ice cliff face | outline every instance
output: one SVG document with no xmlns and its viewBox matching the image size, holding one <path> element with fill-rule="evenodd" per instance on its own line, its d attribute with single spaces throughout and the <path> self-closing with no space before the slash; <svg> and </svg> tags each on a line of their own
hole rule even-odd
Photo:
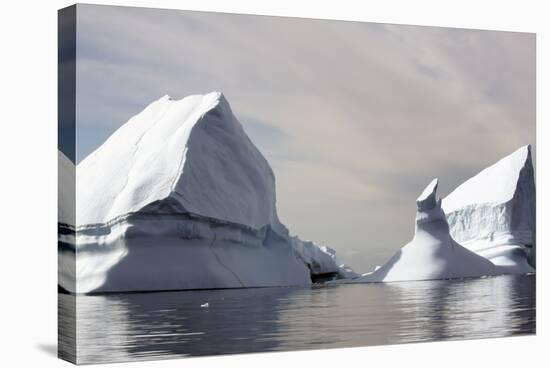
<svg viewBox="0 0 550 368">
<path fill-rule="evenodd" d="M 536 200 L 534 174 L 530 146 L 524 146 L 482 171 L 462 184 L 444 199 L 442 204 L 453 238 L 465 247 L 488 259 L 496 265 L 505 268 L 507 273 L 520 273 L 533 272 L 535 265 L 535 224 Z"/>
<path fill-rule="evenodd" d="M 176 102 L 166 96 L 154 102 L 120 128 L 100 147 L 76 167 L 76 236 L 60 234 L 60 243 L 64 244 L 60 253 L 60 285 L 72 292 L 92 292 L 309 285 L 311 274 L 339 271 L 334 259 L 315 245 L 302 247 L 299 239 L 290 237 L 287 229 L 277 218 L 274 175 L 268 163 L 247 136 L 222 93 L 215 92 L 211 94 L 190 96 Z"/>
<path fill-rule="evenodd" d="M 486 259 L 470 251 L 454 241 L 449 231 L 449 226 L 441 206 L 441 200 L 436 197 L 438 182 L 435 178 L 425 189 L 416 201 L 417 209 L 415 229 L 415 234 L 412 241 L 399 250 L 387 263 L 372 272 L 351 280 L 341 280 L 335 282 L 385 282 L 419 280 L 427 280 L 470 277 L 475 277 L 485 275 L 495 275 L 500 273 L 499 269 Z"/>
</svg>

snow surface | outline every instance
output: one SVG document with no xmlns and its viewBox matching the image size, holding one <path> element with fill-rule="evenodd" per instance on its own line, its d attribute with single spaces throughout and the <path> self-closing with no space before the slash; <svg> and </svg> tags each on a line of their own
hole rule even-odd
<svg viewBox="0 0 550 368">
<path fill-rule="evenodd" d="M 438 182 L 435 178 L 416 200 L 417 208 L 415 234 L 411 242 L 400 249 L 387 263 L 371 272 L 353 279 L 332 281 L 334 283 L 357 283 L 425 280 L 473 277 L 488 275 L 495 275 L 501 273 L 500 269 L 486 259 L 461 246 L 451 237 L 445 215 L 441 207 L 441 200 L 436 198 L 436 193 Z"/>
<path fill-rule="evenodd" d="M 179 212 L 187 212 L 256 228 L 271 225 L 273 229 L 281 230 L 276 216 L 275 201 L 274 175 L 266 160 L 252 143 L 233 114 L 224 96 L 219 91 L 203 95 L 194 95 L 175 101 L 166 96 L 154 102 L 120 128 L 98 149 L 81 162 L 77 169 L 77 191 L 79 198 L 77 205 L 77 224 L 106 223 L 120 216 L 139 211 L 146 206 L 161 200 L 169 200 L 172 205 L 181 207 Z"/>
<path fill-rule="evenodd" d="M 120 128 L 101 146 L 76 167 L 76 232 L 60 233 L 60 243 L 64 244 L 60 256 L 60 284 L 67 290 L 80 293 L 95 292 L 303 285 L 310 285 L 310 273 L 340 272 L 333 251 L 289 236 L 287 228 L 279 222 L 276 210 L 275 179 L 270 166 L 248 137 L 221 93 L 215 92 L 204 95 L 194 95 L 175 102 L 167 95 L 154 102 Z M 341 275 L 349 275 L 354 271 L 344 268 Z"/>
<path fill-rule="evenodd" d="M 534 271 L 535 263 L 535 228 L 536 198 L 534 176 L 530 145 L 521 148 L 482 171 L 459 186 L 443 200 L 442 207 L 446 215 L 452 237 L 465 247 L 490 260 L 495 264 L 507 268 L 507 273 L 525 273 Z"/>
</svg>

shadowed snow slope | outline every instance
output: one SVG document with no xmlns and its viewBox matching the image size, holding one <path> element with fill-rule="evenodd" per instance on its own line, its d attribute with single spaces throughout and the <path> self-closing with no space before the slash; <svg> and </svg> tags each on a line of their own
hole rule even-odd
<svg viewBox="0 0 550 368">
<path fill-rule="evenodd" d="M 490 260 L 495 264 L 506 268 L 508 273 L 523 273 L 535 271 L 535 217 L 536 199 L 534 173 L 531 156 L 530 146 L 524 146 L 482 171 L 459 186 L 443 200 L 442 207 L 446 215 L 453 238 L 465 247 Z"/>
<path fill-rule="evenodd" d="M 74 226 L 75 222 L 75 165 L 60 151 L 58 151 L 58 222 L 61 223 Z"/>
<path fill-rule="evenodd" d="M 426 188 L 416 201 L 417 209 L 415 234 L 413 240 L 398 251 L 386 264 L 372 272 L 351 280 L 340 280 L 334 282 L 381 282 L 440 279 L 471 277 L 486 275 L 494 275 L 499 273 L 499 269 L 489 261 L 463 247 L 453 240 L 449 232 L 449 228 L 444 213 L 441 208 L 441 200 L 436 200 L 436 193 L 438 182 L 435 178 Z"/>
<path fill-rule="evenodd" d="M 248 137 L 221 93 L 215 92 L 204 95 L 194 95 L 175 101 L 166 96 L 154 102 L 120 128 L 101 146 L 76 167 L 76 237 L 59 239 L 65 246 L 59 257 L 71 257 L 70 246 L 75 253 L 76 267 L 60 267 L 66 274 L 59 277 L 61 286 L 72 292 L 98 292 L 300 285 L 310 284 L 309 262 L 321 265 L 315 272 L 332 272 L 337 269 L 334 258 L 324 251 L 314 253 L 321 258 L 313 261 L 300 252 L 300 240 L 289 236 L 288 230 L 279 221 L 276 210 L 275 179 L 270 166 Z M 76 287 L 66 280 L 76 279 Z"/>
</svg>

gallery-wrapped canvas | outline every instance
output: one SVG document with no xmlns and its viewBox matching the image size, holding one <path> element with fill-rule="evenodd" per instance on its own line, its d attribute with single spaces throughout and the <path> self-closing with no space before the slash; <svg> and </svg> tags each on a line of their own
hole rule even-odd
<svg viewBox="0 0 550 368">
<path fill-rule="evenodd" d="M 536 206 L 535 169 L 535 34 L 461 29 L 79 4 L 59 10 L 58 245 L 59 357 L 78 364 L 259 352 L 333 348 L 535 334 Z"/>
</svg>

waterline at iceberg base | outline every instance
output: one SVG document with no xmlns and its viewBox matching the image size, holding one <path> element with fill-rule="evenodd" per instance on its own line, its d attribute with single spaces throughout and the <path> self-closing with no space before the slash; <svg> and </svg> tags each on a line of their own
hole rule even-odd
<svg viewBox="0 0 550 368">
<path fill-rule="evenodd" d="M 78 316 L 76 320 L 66 313 L 60 314 L 60 356 L 79 363 L 114 362 L 260 352 L 277 352 L 318 349 L 360 347 L 391 344 L 508 337 L 536 333 L 535 287 L 535 275 L 504 275 L 499 277 L 382 283 L 361 283 L 327 286 L 227 289 L 145 293 L 124 293 L 97 295 L 80 295 L 60 294 L 59 307 Z M 74 356 L 70 346 L 78 345 L 78 357 Z M 72 323 L 76 324 L 76 336 L 67 327 Z M 209 308 L 200 307 L 208 301 Z"/>
<path fill-rule="evenodd" d="M 102 145 L 75 167 L 63 154 L 59 151 L 59 284 L 62 290 L 72 293 L 90 293 L 290 286 L 309 286 L 313 281 L 328 280 L 332 283 L 378 282 L 444 279 L 535 272 L 535 189 L 530 147 L 525 146 L 467 181 L 442 200 L 436 198 L 437 180 L 432 181 L 417 200 L 416 232 L 413 240 L 377 270 L 361 275 L 338 261 L 334 250 L 291 235 L 286 226 L 279 221 L 276 209 L 275 176 L 269 164 L 246 134 L 223 95 L 217 91 L 204 95 L 192 95 L 176 102 L 166 95 L 151 104 L 121 127 Z M 76 179 L 75 195 L 66 191 Z M 494 190 L 496 183 L 503 183 L 501 190 Z"/>
</svg>

